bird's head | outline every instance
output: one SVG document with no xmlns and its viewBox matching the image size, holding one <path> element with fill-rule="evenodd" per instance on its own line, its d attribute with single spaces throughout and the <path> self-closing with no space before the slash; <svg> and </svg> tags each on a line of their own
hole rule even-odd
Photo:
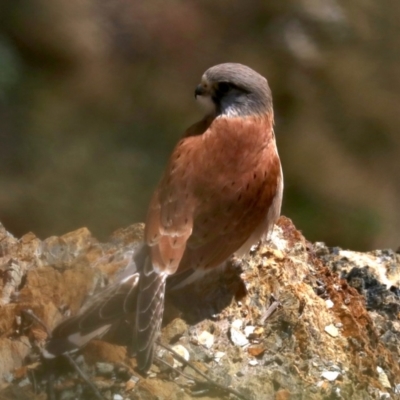
<svg viewBox="0 0 400 400">
<path fill-rule="evenodd" d="M 231 117 L 261 115 L 272 112 L 272 95 L 267 80 L 262 76 L 250 68 L 244 65 L 236 63 L 224 63 L 209 68 L 203 75 L 200 84 L 196 87 L 195 94 L 195 98 L 204 105 L 205 105 L 209 114 L 214 114 L 217 116 L 226 116 Z"/>
</svg>

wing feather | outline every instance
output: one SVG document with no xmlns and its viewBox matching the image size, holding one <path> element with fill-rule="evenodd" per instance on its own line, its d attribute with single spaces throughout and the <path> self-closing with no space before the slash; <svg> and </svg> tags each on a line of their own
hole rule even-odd
<svg viewBox="0 0 400 400">
<path fill-rule="evenodd" d="M 122 280 L 109 285 L 108 287 L 91 298 L 88 304 L 83 307 L 76 316 L 69 318 L 61 323 L 53 330 L 51 339 L 46 346 L 47 353 L 53 356 L 61 355 L 66 352 L 72 351 L 82 347 L 88 343 L 91 339 L 105 334 L 111 327 L 115 323 L 119 321 L 124 317 L 135 312 L 139 274 L 135 272 Z"/>
</svg>

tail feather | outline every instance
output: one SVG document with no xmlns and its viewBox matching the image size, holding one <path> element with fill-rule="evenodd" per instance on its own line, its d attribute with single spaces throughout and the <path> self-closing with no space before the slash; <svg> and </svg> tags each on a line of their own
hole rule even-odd
<svg viewBox="0 0 400 400">
<path fill-rule="evenodd" d="M 122 272 L 118 280 L 91 298 L 81 309 L 78 314 L 65 320 L 55 328 L 43 354 L 46 358 L 50 358 L 76 350 L 86 345 L 90 340 L 107 334 L 107 338 L 121 343 L 121 338 L 116 339 L 118 332 L 123 330 L 124 341 L 130 350 L 131 354 L 136 354 L 139 369 L 145 372 L 149 369 L 153 361 L 154 355 L 155 342 L 160 331 L 164 308 L 164 296 L 168 274 L 155 271 L 150 260 L 147 246 L 143 246 L 139 251 L 135 253 L 131 262 Z"/>
<path fill-rule="evenodd" d="M 45 356 L 52 357 L 60 355 L 80 348 L 87 344 L 91 339 L 104 335 L 113 325 L 121 320 L 124 316 L 132 314 L 133 311 L 132 306 L 136 305 L 137 291 L 139 278 L 139 274 L 136 272 L 122 280 L 110 285 L 104 290 L 95 295 L 86 306 L 81 309 L 78 314 L 73 317 L 67 319 L 60 324 L 53 330 L 51 338 L 46 346 Z"/>
<path fill-rule="evenodd" d="M 153 269 L 150 259 L 147 259 L 143 269 L 140 273 L 139 284 L 139 290 L 137 303 L 136 324 L 136 343 L 138 368 L 144 372 L 147 372 L 153 362 L 155 343 L 157 336 L 160 331 L 164 307 L 164 298 L 167 274 L 158 272 Z"/>
</svg>

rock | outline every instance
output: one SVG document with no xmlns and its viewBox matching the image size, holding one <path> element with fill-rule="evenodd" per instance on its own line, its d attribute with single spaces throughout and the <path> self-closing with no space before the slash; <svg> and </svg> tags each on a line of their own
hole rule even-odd
<svg viewBox="0 0 400 400">
<path fill-rule="evenodd" d="M 178 344 L 171 347 L 177 353 L 184 359 L 187 361 L 189 361 L 190 357 L 189 351 L 182 345 Z M 180 361 L 175 358 L 174 359 L 173 367 L 180 367 L 183 365 Z"/>
<path fill-rule="evenodd" d="M 217 381 L 242 392 L 245 397 L 257 400 L 276 397 L 278 386 L 280 395 L 285 400 L 290 394 L 301 393 L 304 398 L 321 399 L 338 396 L 358 400 L 369 399 L 371 393 L 377 396 L 386 396 L 383 387 L 389 391 L 392 381 L 395 393 L 400 383 L 396 379 L 400 372 L 397 361 L 400 357 L 399 333 L 400 325 L 395 314 L 388 306 L 397 304 L 399 294 L 395 287 L 389 290 L 367 271 L 351 276 L 360 278 L 363 282 L 356 288 L 342 278 L 346 263 L 340 249 L 329 249 L 320 244 L 317 253 L 287 218 L 281 217 L 273 233 L 273 242 L 256 247 L 253 253 L 233 268 L 228 265 L 224 272 L 210 272 L 205 278 L 182 291 L 167 294 L 166 317 L 160 339 L 164 343 L 173 343 L 199 369 Z M 21 313 L 22 308 L 30 308 L 51 327 L 68 314 L 74 315 L 87 297 L 100 290 L 128 265 L 136 245 L 133 227 L 117 231 L 110 242 L 99 243 L 85 229 L 46 241 L 47 256 L 37 250 L 43 248 L 35 237 L 27 235 L 21 243 L 6 235 L 1 247 L 6 266 L 9 259 L 25 267 L 18 299 L 0 306 L 0 329 L 3 334 L 0 349 L 0 376 L 3 386 L 0 395 L 7 399 L 24 398 L 39 400 L 30 383 L 25 385 L 27 374 L 39 370 L 36 348 L 44 346 L 47 334 L 44 329 Z M 186 377 L 176 377 L 170 368 L 153 365 L 148 376 L 142 377 L 135 370 L 136 362 L 110 333 L 101 340 L 93 340 L 82 351 L 79 366 L 112 400 L 112 395 L 119 395 L 123 398 L 155 398 L 181 396 L 183 400 L 189 400 L 189 394 L 180 388 L 189 391 L 191 386 Z M 83 385 L 78 375 L 72 372 L 57 378 L 58 398 L 80 398 Z M 280 305 L 264 322 L 260 323 L 265 311 L 277 301 Z M 248 293 L 237 303 L 235 295 L 243 284 Z M 375 303 L 380 290 L 392 303 Z M 125 326 L 117 332 L 126 334 L 119 339 L 131 340 L 129 327 Z M 332 267 L 339 260 L 342 271 L 339 276 Z M 362 296 L 370 293 L 374 296 L 370 303 Z M 171 353 L 163 350 L 168 357 L 168 363 L 174 363 Z M 377 371 L 375 378 L 363 371 Z M 371 311 L 367 311 L 366 304 L 375 305 Z M 42 380 L 37 380 L 39 389 L 43 389 Z M 190 374 L 190 367 L 185 367 L 185 376 Z M 379 289 L 372 293 L 369 284 Z M 385 262 L 384 255 L 374 255 Z M 368 260 L 358 255 L 355 260 Z M 329 308 L 328 298 L 335 305 Z M 175 318 L 177 309 L 182 318 Z M 18 397 L 11 395 L 18 390 Z M 14 324 L 18 316 L 20 324 Z M 360 268 L 352 264 L 350 268 Z"/>
<path fill-rule="evenodd" d="M 325 302 L 326 305 L 328 309 L 332 308 L 334 307 L 334 303 L 329 299 L 328 298 Z"/>
<path fill-rule="evenodd" d="M 391 384 L 390 383 L 387 375 L 384 371 L 379 365 L 377 368 L 378 375 L 378 379 L 380 383 L 381 383 L 383 387 L 387 388 L 391 388 Z"/>
<path fill-rule="evenodd" d="M 111 376 L 114 372 L 114 365 L 110 363 L 101 362 L 97 362 L 96 364 L 96 368 L 98 375 L 103 376 Z"/>
<path fill-rule="evenodd" d="M 321 374 L 321 376 L 329 381 L 334 381 L 339 377 L 340 373 L 336 371 L 323 371 Z"/>
<path fill-rule="evenodd" d="M 332 325 L 329 325 L 324 328 L 325 332 L 329 334 L 329 335 L 333 337 L 337 337 L 339 334 L 339 332 L 335 325 L 330 324 Z"/>
<path fill-rule="evenodd" d="M 203 346 L 209 349 L 213 346 L 214 340 L 214 336 L 210 333 L 207 331 L 203 331 L 198 337 L 198 343 Z"/>
<path fill-rule="evenodd" d="M 230 337 L 233 343 L 237 346 L 243 347 L 249 343 L 248 339 L 247 339 L 245 334 L 243 333 L 238 329 L 234 326 L 232 324 L 230 331 Z"/>
</svg>

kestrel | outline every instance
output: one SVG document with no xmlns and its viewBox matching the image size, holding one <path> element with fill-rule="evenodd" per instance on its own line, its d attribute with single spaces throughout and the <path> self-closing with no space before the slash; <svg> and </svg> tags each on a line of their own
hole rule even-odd
<svg viewBox="0 0 400 400">
<path fill-rule="evenodd" d="M 68 319 L 56 327 L 46 352 L 57 355 L 83 345 L 92 338 L 107 331 L 114 322 L 127 314 L 135 315 L 133 340 L 136 350 L 138 368 L 146 372 L 153 362 L 155 342 L 160 330 L 163 315 L 165 286 L 169 276 L 192 271 L 205 271 L 221 266 L 234 254 L 242 256 L 255 244 L 268 236 L 280 214 L 283 188 L 283 176 L 275 139 L 272 97 L 267 80 L 249 67 L 235 63 L 223 63 L 207 69 L 195 91 L 195 98 L 205 105 L 207 112 L 203 119 L 189 127 L 173 151 L 160 182 L 152 197 L 147 214 L 144 243 L 136 253 L 132 271 L 103 292 L 98 294 L 92 302 L 76 316 Z"/>
</svg>

